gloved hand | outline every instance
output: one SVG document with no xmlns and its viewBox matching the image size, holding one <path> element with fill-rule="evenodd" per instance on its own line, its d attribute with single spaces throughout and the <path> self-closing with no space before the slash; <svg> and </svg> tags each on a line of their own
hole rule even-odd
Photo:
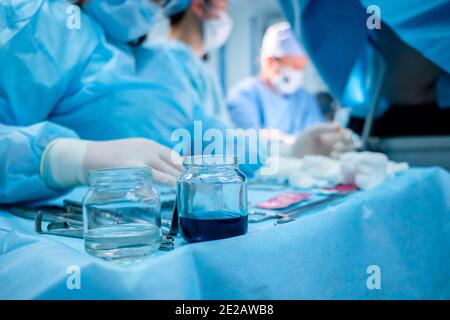
<svg viewBox="0 0 450 320">
<path fill-rule="evenodd" d="M 155 182 L 170 185 L 175 185 L 177 178 L 181 173 L 182 167 L 182 158 L 175 152 L 151 140 L 139 138 L 99 142 L 71 139 L 56 139 L 47 147 L 43 154 L 41 161 L 41 176 L 48 186 L 54 189 L 64 189 L 87 183 L 87 175 L 90 170 L 107 168 L 128 167 L 141 167 L 148 166 L 153 169 L 153 178 Z"/>
<path fill-rule="evenodd" d="M 353 134 L 351 130 L 343 129 L 338 123 L 326 123 L 313 126 L 306 129 L 299 135 L 290 149 L 290 156 L 300 158 L 306 155 L 318 155 L 329 156 L 337 158 L 342 153 L 354 150 L 356 146 L 353 142 Z"/>
</svg>

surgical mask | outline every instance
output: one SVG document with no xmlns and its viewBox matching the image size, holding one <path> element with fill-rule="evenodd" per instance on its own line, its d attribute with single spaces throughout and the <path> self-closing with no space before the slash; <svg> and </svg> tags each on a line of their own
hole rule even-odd
<svg viewBox="0 0 450 320">
<path fill-rule="evenodd" d="M 275 89 L 280 93 L 286 95 L 290 95 L 294 93 L 300 89 L 303 85 L 304 81 L 304 77 L 303 72 L 289 67 L 283 67 L 279 72 L 273 79 L 271 82 Z"/>
<path fill-rule="evenodd" d="M 218 18 L 211 20 L 207 20 L 203 22 L 203 29 L 204 49 L 205 53 L 211 52 L 223 46 L 228 40 L 232 30 L 233 26 L 233 21 L 226 11 L 220 13 Z"/>
<path fill-rule="evenodd" d="M 147 34 L 158 18 L 162 13 L 162 8 L 151 0 L 91 0 L 82 8 L 89 14 L 102 26 L 107 36 L 112 39 L 121 42 L 131 42 Z"/>
</svg>

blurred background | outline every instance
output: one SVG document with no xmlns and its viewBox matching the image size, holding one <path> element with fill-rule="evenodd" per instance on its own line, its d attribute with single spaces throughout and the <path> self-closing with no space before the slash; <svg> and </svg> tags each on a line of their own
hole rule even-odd
<svg viewBox="0 0 450 320">
<path fill-rule="evenodd" d="M 450 170 L 450 137 L 445 130 L 435 125 L 438 121 L 443 122 L 446 116 L 440 116 L 441 111 L 435 102 L 422 104 L 416 101 L 415 93 L 421 91 L 414 87 L 425 81 L 421 70 L 430 70 L 430 62 L 426 59 L 411 46 L 404 43 L 388 25 L 383 24 L 381 36 L 371 33 L 372 43 L 380 42 L 389 48 L 387 57 L 383 56 L 377 48 L 374 52 L 371 45 L 361 52 L 351 70 L 341 97 L 331 95 L 329 89 L 318 73 L 311 59 L 304 72 L 303 88 L 316 98 L 322 113 L 327 120 L 336 120 L 345 127 L 349 127 L 362 137 L 364 149 L 385 153 L 391 158 L 397 161 L 405 161 L 416 166 L 424 166 L 439 165 Z M 230 0 L 228 11 L 234 22 L 234 27 L 227 44 L 208 56 L 207 63 L 216 76 L 226 97 L 235 85 L 250 76 L 258 75 L 260 68 L 259 55 L 263 37 L 268 27 L 285 19 L 278 0 Z M 164 37 L 169 29 L 167 21 L 162 23 L 151 31 L 150 38 Z M 385 94 L 392 94 L 392 115 L 381 121 L 380 116 L 387 108 Z M 390 74 L 381 80 L 375 81 L 386 63 Z M 333 16 L 335 9 L 339 11 L 337 6 L 324 15 L 326 20 Z M 427 25 L 427 20 L 419 15 L 417 25 Z M 370 88 L 365 88 L 367 76 L 373 80 Z M 380 86 L 380 97 L 374 95 L 378 81 Z M 366 19 L 365 9 L 357 11 L 361 15 L 361 19 Z M 429 39 L 438 39 L 443 36 L 437 32 Z M 342 77 L 329 67 L 329 75 L 337 76 Z M 410 31 L 417 35 L 421 29 Z M 425 65 L 426 69 L 418 67 L 418 63 Z M 325 34 L 327 41 L 334 40 Z M 442 31 L 447 30 L 446 25 L 442 25 Z M 352 24 L 346 32 L 351 32 Z M 369 112 L 374 106 L 374 114 Z M 395 96 L 403 96 L 400 100 Z M 395 89 L 389 91 L 390 86 Z M 295 26 L 300 29 L 300 24 Z"/>
<path fill-rule="evenodd" d="M 264 34 L 267 28 L 271 25 L 285 20 L 281 9 L 277 1 L 269 0 L 231 0 L 229 12 L 234 21 L 234 28 L 231 37 L 226 46 L 211 56 L 211 64 L 217 73 L 225 93 L 234 85 L 241 80 L 249 76 L 258 74 L 259 68 L 259 52 Z M 315 70 L 311 63 L 305 73 L 305 86 L 308 91 L 315 93 L 322 91 L 326 91 L 326 87 Z"/>
<path fill-rule="evenodd" d="M 231 36 L 226 45 L 219 50 L 211 54 L 209 58 L 208 63 L 215 72 L 225 94 L 237 83 L 248 76 L 257 75 L 259 71 L 259 54 L 262 41 L 266 29 L 271 25 L 278 22 L 285 21 L 281 8 L 277 0 L 230 0 L 229 9 L 229 13 L 234 22 L 234 26 Z M 314 94 L 328 90 L 325 85 L 316 71 L 313 64 L 309 64 L 307 70 L 305 70 L 305 88 Z M 155 38 L 164 37 L 167 33 L 168 28 L 167 21 L 162 21 L 151 31 L 150 38 Z"/>
</svg>

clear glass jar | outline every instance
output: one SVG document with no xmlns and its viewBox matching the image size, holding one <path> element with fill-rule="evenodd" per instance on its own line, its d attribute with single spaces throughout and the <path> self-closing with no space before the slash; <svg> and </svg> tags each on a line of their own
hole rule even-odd
<svg viewBox="0 0 450 320">
<path fill-rule="evenodd" d="M 178 200 L 177 198 L 180 231 L 185 240 L 189 242 L 195 242 L 213 240 L 231 237 L 246 234 L 248 226 L 247 201 L 247 177 L 238 169 L 238 161 L 236 157 L 213 156 L 196 156 L 185 159 L 184 164 L 185 170 L 178 180 Z"/>
<path fill-rule="evenodd" d="M 161 218 L 160 211 L 161 207 L 158 193 L 153 189 L 151 168 L 123 168 L 94 170 L 89 172 L 89 184 L 90 188 L 83 201 L 84 235 L 86 252 L 94 256 L 108 260 L 125 261 L 138 260 L 158 249 L 161 241 Z"/>
</svg>

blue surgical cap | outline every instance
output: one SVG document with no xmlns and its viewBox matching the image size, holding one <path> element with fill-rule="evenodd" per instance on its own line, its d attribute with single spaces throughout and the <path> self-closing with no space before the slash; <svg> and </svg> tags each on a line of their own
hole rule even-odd
<svg viewBox="0 0 450 320">
<path fill-rule="evenodd" d="M 191 0 L 166 0 L 164 3 L 164 11 L 166 15 L 166 16 L 170 17 L 179 13 L 185 10 L 190 6 L 191 2 Z"/>
<path fill-rule="evenodd" d="M 277 58 L 287 56 L 304 56 L 305 52 L 297 39 L 291 29 L 290 25 L 286 22 L 282 22 L 273 25 L 268 28 L 264 36 L 261 51 L 261 55 L 265 57 L 273 57 Z"/>
</svg>

